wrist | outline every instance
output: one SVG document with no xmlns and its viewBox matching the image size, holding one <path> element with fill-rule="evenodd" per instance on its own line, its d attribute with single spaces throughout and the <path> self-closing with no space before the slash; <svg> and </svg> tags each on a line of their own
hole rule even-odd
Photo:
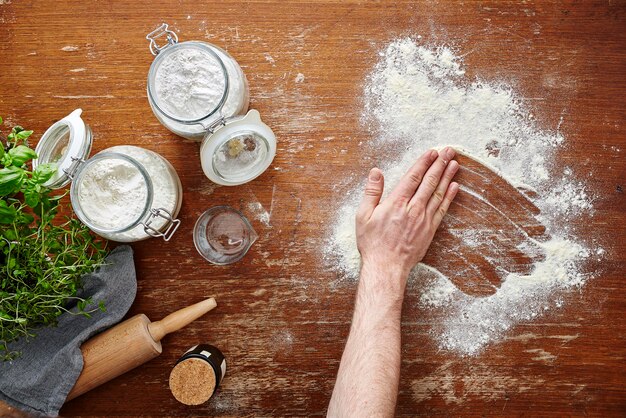
<svg viewBox="0 0 626 418">
<path fill-rule="evenodd" d="M 363 259 L 361 266 L 361 276 L 366 275 L 372 279 L 379 278 L 383 279 L 386 282 L 392 281 L 406 284 L 407 279 L 411 269 L 407 269 L 403 264 L 390 262 L 384 262 L 384 263 Z"/>
<path fill-rule="evenodd" d="M 391 264 L 382 265 L 377 263 L 364 262 L 361 267 L 360 282 L 358 292 L 382 302 L 389 304 L 397 304 L 401 305 L 403 300 L 408 276 L 406 269 L 399 265 Z"/>
</svg>

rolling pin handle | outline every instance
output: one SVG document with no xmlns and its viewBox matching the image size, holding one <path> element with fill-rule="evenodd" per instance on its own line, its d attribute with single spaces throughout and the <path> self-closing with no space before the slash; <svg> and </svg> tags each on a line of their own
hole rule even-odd
<svg viewBox="0 0 626 418">
<path fill-rule="evenodd" d="M 217 304 L 214 298 L 210 298 L 172 313 L 159 321 L 150 323 L 148 326 L 148 330 L 153 339 L 158 342 L 166 335 L 182 328 L 216 307 Z"/>
</svg>

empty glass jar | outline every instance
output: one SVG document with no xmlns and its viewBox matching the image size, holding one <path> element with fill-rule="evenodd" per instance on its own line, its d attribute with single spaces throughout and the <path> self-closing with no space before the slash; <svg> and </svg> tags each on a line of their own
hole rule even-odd
<svg viewBox="0 0 626 418">
<path fill-rule="evenodd" d="M 207 210 L 199 217 L 194 228 L 193 238 L 196 249 L 206 260 L 214 264 L 221 265 L 230 264 L 240 260 L 247 252 L 258 237 L 247 218 L 240 212 L 228 206 L 217 206 Z"/>
</svg>

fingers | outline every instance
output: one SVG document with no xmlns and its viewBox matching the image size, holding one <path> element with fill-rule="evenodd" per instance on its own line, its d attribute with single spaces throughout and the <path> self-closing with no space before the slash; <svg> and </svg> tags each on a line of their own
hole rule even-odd
<svg viewBox="0 0 626 418">
<path fill-rule="evenodd" d="M 409 208 L 417 204 L 421 204 L 424 208 L 439 184 L 442 176 L 448 164 L 454 157 L 456 153 L 451 147 L 446 147 L 439 153 L 439 157 L 437 159 L 430 167 L 424 176 L 423 180 L 416 193 L 409 203 Z"/>
<path fill-rule="evenodd" d="M 452 179 L 459 169 L 459 162 L 452 160 L 448 164 L 444 171 L 442 176 L 435 190 L 429 200 L 426 207 L 426 213 L 428 218 L 432 218 L 437 210 L 440 206 L 444 198 L 445 194 Z"/>
<path fill-rule="evenodd" d="M 429 169 L 438 156 L 437 150 L 429 150 L 422 155 L 402 178 L 391 194 L 392 198 L 397 199 L 405 203 L 409 201 L 415 194 L 423 179 L 425 174 Z"/>
<path fill-rule="evenodd" d="M 438 228 L 443 218 L 447 212 L 451 203 L 456 196 L 459 190 L 459 184 L 455 182 L 451 182 L 448 187 L 441 203 L 435 212 L 433 218 L 433 224 L 436 230 Z"/>
<path fill-rule="evenodd" d="M 357 219 L 364 221 L 368 220 L 379 203 L 384 190 L 384 178 L 382 172 L 377 168 L 373 168 L 369 174 L 364 196 L 357 212 Z"/>
</svg>

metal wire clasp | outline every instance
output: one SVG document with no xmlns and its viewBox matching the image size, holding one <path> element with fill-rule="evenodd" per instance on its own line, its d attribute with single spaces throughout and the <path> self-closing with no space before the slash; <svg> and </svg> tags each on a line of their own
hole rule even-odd
<svg viewBox="0 0 626 418">
<path fill-rule="evenodd" d="M 159 52 L 165 48 L 178 42 L 178 38 L 175 32 L 168 29 L 168 24 L 162 23 L 159 27 L 154 30 L 147 35 L 146 34 L 146 39 L 150 41 L 149 47 L 152 54 L 156 56 Z M 163 36 L 167 36 L 167 43 L 161 46 L 157 45 L 157 40 Z"/>
<path fill-rule="evenodd" d="M 212 134 L 218 129 L 226 125 L 227 121 L 225 117 L 220 113 L 220 117 L 214 121 L 207 125 L 208 124 L 201 124 L 207 133 Z"/>
<path fill-rule="evenodd" d="M 86 161 L 82 158 L 72 156 L 71 158 L 72 162 L 71 166 L 66 169 L 61 170 L 67 175 L 70 180 L 74 180 L 74 177 L 80 165 Z"/>
<path fill-rule="evenodd" d="M 171 213 L 167 210 L 163 208 L 156 209 L 150 209 L 150 217 L 143 224 L 145 233 L 153 237 L 163 237 L 164 241 L 169 241 L 178 228 L 180 224 L 180 219 L 174 219 Z M 160 217 L 166 219 L 167 221 L 165 230 L 162 232 L 158 230 L 151 226 L 151 224 L 156 217 Z"/>
</svg>

